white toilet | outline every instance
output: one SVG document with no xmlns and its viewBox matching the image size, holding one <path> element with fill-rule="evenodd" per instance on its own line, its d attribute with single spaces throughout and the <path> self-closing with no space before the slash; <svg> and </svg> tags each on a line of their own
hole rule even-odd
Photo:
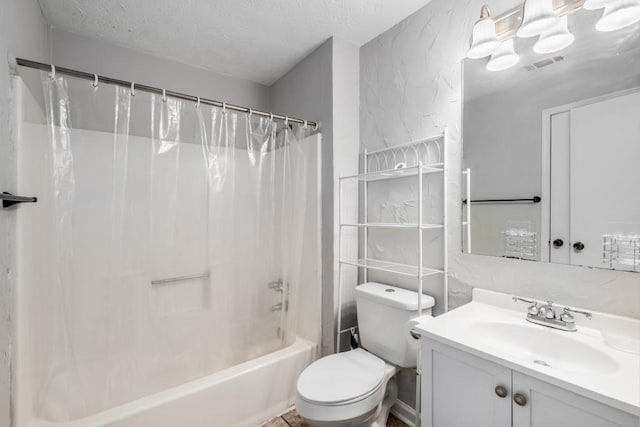
<svg viewBox="0 0 640 427">
<path fill-rule="evenodd" d="M 392 378 L 402 368 L 416 367 L 418 343 L 408 334 L 411 327 L 408 322 L 418 315 L 418 293 L 378 283 L 366 283 L 356 287 L 356 299 L 359 330 L 362 348 L 325 357 L 313 363 L 304 370 L 298 379 L 296 405 L 297 411 L 307 423 L 317 427 L 385 426 L 389 412 L 397 398 L 397 385 Z M 422 301 L 423 315 L 430 315 L 435 301 L 431 296 L 423 295 Z"/>
</svg>

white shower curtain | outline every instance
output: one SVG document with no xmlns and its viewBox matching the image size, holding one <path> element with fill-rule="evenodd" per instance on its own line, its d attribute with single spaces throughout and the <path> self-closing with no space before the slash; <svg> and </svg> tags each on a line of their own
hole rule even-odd
<svg viewBox="0 0 640 427">
<path fill-rule="evenodd" d="M 305 233 L 318 225 L 310 222 L 309 202 L 318 195 L 309 193 L 312 162 L 317 162 L 309 128 L 189 102 L 102 84 L 95 88 L 87 81 L 42 74 L 48 139 L 23 141 L 23 158 L 31 159 L 34 170 L 25 180 L 40 191 L 40 207 L 24 219 L 31 224 L 34 238 L 25 240 L 26 266 L 31 266 L 27 308 L 30 384 L 35 412 L 54 422 L 76 419 L 189 381 L 289 345 L 295 339 L 296 293 L 306 265 L 319 263 L 318 259 L 305 259 Z"/>
</svg>

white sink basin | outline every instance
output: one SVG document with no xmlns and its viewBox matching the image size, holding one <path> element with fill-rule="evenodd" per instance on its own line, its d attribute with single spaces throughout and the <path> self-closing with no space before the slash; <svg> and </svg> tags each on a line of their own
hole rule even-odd
<svg viewBox="0 0 640 427">
<path fill-rule="evenodd" d="M 577 340 L 572 337 L 573 332 L 557 331 L 541 326 L 524 324 L 524 318 L 521 324 L 497 322 L 480 322 L 469 325 L 469 331 L 476 339 L 487 340 L 504 352 L 514 357 L 525 360 L 544 366 L 565 371 L 589 374 L 597 373 L 604 374 L 616 371 L 619 367 L 614 359 L 597 348 Z"/>
<path fill-rule="evenodd" d="M 640 319 L 625 318 L 604 313 L 593 312 L 592 320 L 581 317 L 576 318 L 577 332 L 563 331 L 531 323 L 526 320 L 526 306 L 514 303 L 510 295 L 474 288 L 472 302 L 436 317 L 423 316 L 415 328 L 421 332 L 424 340 L 434 340 L 573 392 L 627 412 L 640 416 L 640 354 L 633 349 L 640 348 Z"/>
</svg>

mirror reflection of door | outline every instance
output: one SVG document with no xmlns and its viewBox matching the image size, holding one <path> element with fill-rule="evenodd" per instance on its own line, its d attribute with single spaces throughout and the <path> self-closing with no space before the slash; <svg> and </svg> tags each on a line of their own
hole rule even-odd
<svg viewBox="0 0 640 427">
<path fill-rule="evenodd" d="M 595 267 L 610 267 L 603 262 L 608 248 L 603 246 L 603 236 L 612 235 L 630 236 L 640 234 L 640 129 L 640 91 L 627 92 L 567 106 L 566 110 L 557 109 L 545 119 L 550 120 L 551 158 L 549 261 L 553 262 Z M 637 269 L 630 259 L 627 264 L 616 265 L 615 269 L 632 270 Z"/>
</svg>

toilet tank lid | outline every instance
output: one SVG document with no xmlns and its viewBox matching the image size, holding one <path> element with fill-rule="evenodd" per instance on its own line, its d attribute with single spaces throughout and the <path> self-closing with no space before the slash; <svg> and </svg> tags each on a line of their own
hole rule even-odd
<svg viewBox="0 0 640 427">
<path fill-rule="evenodd" d="M 356 293 L 357 297 L 365 298 L 372 301 L 392 307 L 409 311 L 418 311 L 418 293 L 404 289 L 374 282 L 369 282 L 356 286 Z M 423 293 L 422 298 L 422 309 L 427 309 L 432 308 L 435 304 L 434 298 Z"/>
</svg>

